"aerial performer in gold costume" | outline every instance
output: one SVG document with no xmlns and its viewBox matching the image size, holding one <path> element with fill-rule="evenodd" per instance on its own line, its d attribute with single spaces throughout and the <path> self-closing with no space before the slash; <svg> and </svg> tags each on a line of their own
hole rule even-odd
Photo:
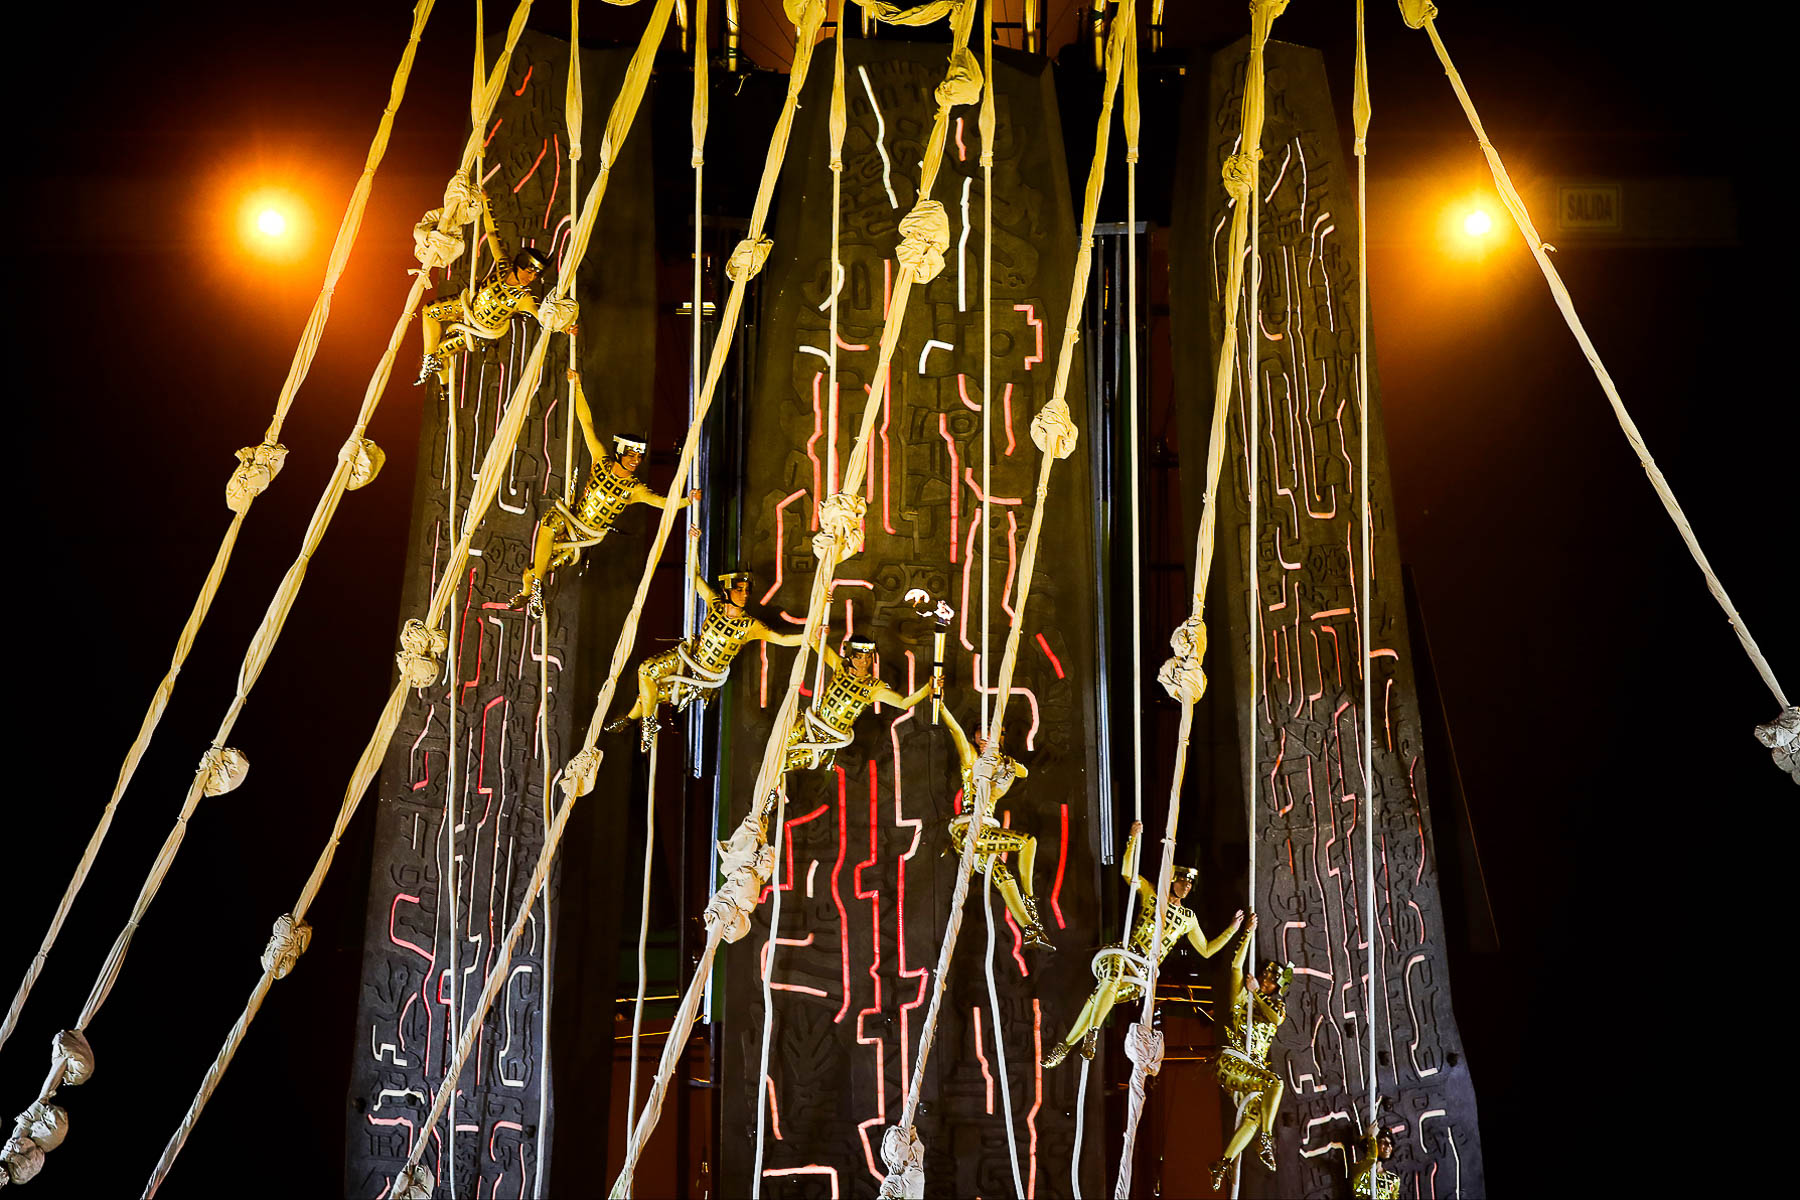
<svg viewBox="0 0 1800 1200">
<path fill-rule="evenodd" d="M 595 429 L 577 370 L 571 369 L 566 374 L 573 387 L 575 409 L 593 464 L 573 509 L 559 497 L 537 526 L 532 561 L 523 574 L 520 590 L 509 603 L 514 610 L 531 605 L 536 612 L 542 609 L 540 582 L 550 572 L 579 561 L 582 550 L 598 544 L 611 532 L 614 522 L 629 504 L 636 503 L 665 508 L 664 496 L 641 483 L 636 473 L 648 448 L 644 438 L 615 434 L 613 455 L 606 455 Z M 676 507 L 699 502 L 700 489 L 693 489 Z"/>
<path fill-rule="evenodd" d="M 638 697 L 629 712 L 607 725 L 609 733 L 625 729 L 633 719 L 641 721 L 641 747 L 647 752 L 660 728 L 657 719 L 659 705 L 667 703 L 682 711 L 698 697 L 704 704 L 724 683 L 737 654 L 754 640 L 795 648 L 803 643 L 801 632 L 777 633 L 746 610 L 753 577 L 747 569 L 720 574 L 717 591 L 696 571 L 693 577 L 697 593 L 707 602 L 707 614 L 694 635 L 671 649 L 644 660 L 637 669 Z M 690 529 L 690 538 L 699 538 L 698 527 Z"/>
<path fill-rule="evenodd" d="M 852 743 L 854 722 L 873 703 L 883 703 L 909 710 L 934 693 L 935 683 L 931 680 L 906 697 L 888 687 L 875 672 L 876 645 L 871 639 L 858 635 L 847 639 L 843 658 L 828 645 L 821 647 L 821 655 L 831 670 L 829 682 L 790 730 L 783 771 L 829 768 L 833 763 L 836 751 Z"/>
<path fill-rule="evenodd" d="M 1116 942 L 1100 950 L 1092 965 L 1097 984 L 1064 1039 L 1043 1056 L 1043 1067 L 1057 1067 L 1078 1045 L 1084 1057 L 1093 1058 L 1101 1029 L 1115 1004 L 1141 998 L 1155 934 L 1157 889 L 1132 870 L 1141 823 L 1133 828 L 1121 866 L 1121 873 L 1137 889 L 1139 902 L 1128 947 Z M 1180 903 L 1192 888 L 1199 872 L 1192 867 L 1173 867 L 1170 888 L 1170 901 L 1165 914 L 1162 940 L 1155 957 L 1159 966 L 1184 937 L 1203 958 L 1211 958 L 1237 933 L 1245 918 L 1240 909 L 1228 929 L 1208 941 L 1194 913 Z"/>
<path fill-rule="evenodd" d="M 417 384 L 421 385 L 434 376 L 447 387 L 454 354 L 473 347 L 477 340 L 492 341 L 505 335 L 515 314 L 541 317 L 532 287 L 551 266 L 548 256 L 528 246 L 510 255 L 499 235 L 485 192 L 481 197 L 481 215 L 486 235 L 486 243 L 495 260 L 494 268 L 472 296 L 466 289 L 461 295 L 429 303 L 420 309 L 424 351 Z M 447 323 L 452 331 L 446 337 L 444 331 Z"/>
<path fill-rule="evenodd" d="M 1225 1147 L 1224 1156 L 1212 1165 L 1211 1176 L 1215 1191 L 1221 1188 L 1230 1168 L 1255 1135 L 1260 1160 L 1271 1173 L 1277 1169 L 1272 1135 L 1284 1085 L 1279 1074 L 1270 1067 L 1269 1058 L 1276 1031 L 1286 1017 L 1284 996 L 1292 977 L 1292 966 L 1265 961 L 1257 975 L 1247 977 L 1244 972 L 1257 919 L 1251 913 L 1232 960 L 1230 986 L 1231 1005 L 1229 1024 L 1221 1030 L 1222 1045 L 1216 1060 L 1216 1076 L 1222 1088 L 1238 1097 L 1239 1124 Z"/>
<path fill-rule="evenodd" d="M 1364 1152 L 1353 1173 L 1353 1196 L 1373 1200 L 1399 1200 L 1402 1194 L 1400 1176 L 1384 1169 L 1383 1163 L 1392 1156 L 1394 1145 L 1392 1132 L 1375 1121 L 1371 1121 L 1366 1128 L 1364 1139 Z"/>
<path fill-rule="evenodd" d="M 1004 827 L 989 809 L 976 840 L 975 870 L 989 875 L 1021 930 L 1025 947 L 1054 949 L 1044 930 L 1034 892 L 1033 878 L 1037 840 L 1025 832 Z M 943 720 L 949 730 L 959 758 L 964 810 L 949 821 L 951 850 L 959 855 L 963 852 L 976 798 L 975 764 L 985 749 L 987 738 L 978 736 L 973 746 L 947 704 L 942 709 Z M 1002 752 L 999 756 L 989 800 L 995 807 L 1015 781 L 1030 774 L 1024 766 Z M 1018 878 L 999 856 L 1017 852 Z"/>
</svg>

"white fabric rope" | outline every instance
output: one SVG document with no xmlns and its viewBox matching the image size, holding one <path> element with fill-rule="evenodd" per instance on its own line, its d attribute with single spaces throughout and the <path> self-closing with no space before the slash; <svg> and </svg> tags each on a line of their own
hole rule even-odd
<svg viewBox="0 0 1800 1200">
<path fill-rule="evenodd" d="M 396 729 L 409 692 L 436 680 L 447 641 L 437 630 L 469 558 L 472 540 L 493 502 L 537 388 L 554 329 L 546 325 L 528 352 L 485 454 L 460 532 L 423 618 L 409 621 L 402 634 L 401 675 L 353 772 L 329 838 L 288 919 L 298 924 L 322 885 L 343 835 L 374 776 Z M 571 237 L 566 262 L 579 264 L 589 245 L 617 155 L 639 107 L 649 79 L 650 56 L 642 45 L 632 61 L 607 126 L 600 172 L 590 187 Z M 263 974 L 151 1180 L 147 1194 L 154 1192 L 236 1051 L 277 974 L 266 963 Z M 487 93 L 496 99 L 531 0 L 522 0 L 508 34 L 507 44 L 489 77 Z M 564 788 L 593 784 L 593 762 L 580 762 L 565 772 Z M 563 277 L 543 305 L 567 307 L 569 280 Z M 657 33 L 666 26 L 671 0 L 658 0 L 650 19 Z M 418 1130 L 426 1134 L 444 1115 L 441 1107 Z M 564 826 L 560 817 L 552 826 L 552 840 Z M 519 930 L 532 904 L 521 905 Z M 548 876 L 548 862 L 540 862 L 540 874 Z M 469 148 L 463 170 L 474 160 Z M 395 346 L 391 343 L 386 363 L 390 364 Z M 439 1093 L 447 1102 L 448 1086 Z"/>
<path fill-rule="evenodd" d="M 1367 201 L 1366 175 L 1367 135 L 1372 112 L 1367 75 L 1364 0 L 1357 0 L 1353 113 L 1358 180 L 1358 395 L 1361 411 L 1359 438 L 1359 474 L 1363 489 L 1359 511 L 1361 566 L 1360 672 L 1362 679 L 1362 755 L 1364 811 L 1364 936 L 1367 943 L 1366 996 L 1368 1122 L 1377 1119 L 1379 1100 L 1376 1039 L 1376 1011 L 1379 980 L 1376 958 L 1380 929 L 1375 907 L 1374 830 L 1378 808 L 1373 761 L 1372 600 L 1375 585 L 1372 567 L 1372 509 L 1375 491 L 1369 467 L 1370 426 L 1373 416 L 1368 370 Z"/>
<path fill-rule="evenodd" d="M 997 117 L 993 86 L 984 87 L 978 122 L 981 145 L 979 160 L 983 183 L 983 249 L 982 272 L 983 319 L 982 418 L 982 482 L 981 505 L 982 547 L 981 592 L 981 669 L 978 687 L 980 718 L 984 729 L 988 721 L 990 692 L 986 684 L 990 663 L 992 536 L 991 512 L 992 408 L 988 398 L 992 395 L 993 319 L 992 273 L 993 269 L 993 192 L 994 142 L 997 129 Z M 984 36 L 983 68 L 990 85 L 994 75 L 992 54 L 994 41 L 991 4 L 983 3 Z"/>
<path fill-rule="evenodd" d="M 1026 1191 L 1020 1167 L 1010 1086 L 1007 1070 L 998 993 L 994 967 L 996 947 L 996 931 L 992 903 L 992 869 L 984 873 L 983 892 L 983 907 L 986 931 L 985 976 L 990 1006 L 990 1019 L 995 1055 L 994 1069 L 999 1081 L 1002 1095 L 1004 1123 L 1016 1200 L 1025 1200 Z M 979 830 L 972 826 L 967 838 L 972 841 L 979 836 Z"/>
<path fill-rule="evenodd" d="M 628 1094 L 628 1112 L 635 1112 L 638 1082 L 641 1024 L 646 992 L 647 960 L 647 941 L 653 867 L 655 786 L 657 763 L 657 739 L 652 737 L 647 758 L 647 781 L 644 807 L 646 826 L 643 866 L 643 882 L 640 907 L 640 925 L 636 963 L 637 975 L 630 1048 Z"/>
<path fill-rule="evenodd" d="M 1471 98 L 1435 27 L 1436 6 L 1425 0 L 1401 0 L 1400 7 L 1407 26 L 1425 29 L 1486 158 L 1500 198 L 1543 273 L 1554 300 L 1596 376 L 1628 441 L 1651 485 L 1706 580 L 1708 589 L 1722 608 L 1743 649 L 1782 710 L 1793 708 L 1773 671 L 1708 561 L 1686 516 L 1625 407 L 1616 386 L 1574 309 L 1573 301 L 1499 155 L 1486 134 Z"/>
<path fill-rule="evenodd" d="M 298 343 L 261 444 L 238 450 L 239 463 L 227 487 L 227 506 L 234 512 L 175 646 L 168 669 L 154 692 L 137 734 L 126 753 L 110 797 L 74 871 L 43 938 L 0 1025 L 0 1048 L 17 1026 L 23 1008 L 107 836 L 123 796 L 161 720 L 182 669 L 220 587 L 250 506 L 281 470 L 287 451 L 279 442 L 282 425 L 310 369 L 327 323 L 336 286 L 356 242 L 376 172 L 384 157 L 395 116 L 403 100 L 419 42 L 436 0 L 417 0 L 407 43 L 390 85 L 389 96 L 366 157 L 364 168 L 353 188 L 329 257 L 324 279 Z"/>
<path fill-rule="evenodd" d="M 771 891 L 768 944 L 761 969 L 763 1016 L 758 1074 L 756 1130 L 750 1196 L 755 1200 L 761 1196 L 766 1129 L 768 1111 L 767 1094 L 770 1082 L 773 1017 L 773 983 L 774 953 L 778 943 L 782 900 L 778 874 Z M 777 791 L 772 845 L 782 845 L 785 824 L 786 789 L 784 784 Z M 636 1114 L 634 1105 L 627 1111 Z"/>
<path fill-rule="evenodd" d="M 1170 636 L 1174 655 L 1159 672 L 1159 682 L 1182 705 L 1159 873 L 1152 945 L 1160 947 L 1169 900 L 1182 790 L 1193 723 L 1193 709 L 1207 686 L 1202 664 L 1207 640 L 1203 617 L 1205 599 L 1216 543 L 1216 495 L 1224 457 L 1237 346 L 1240 293 L 1243 289 L 1247 245 L 1251 262 L 1248 385 L 1246 389 L 1251 408 L 1246 430 L 1251 460 L 1250 499 L 1250 741 L 1252 758 L 1249 845 L 1250 912 L 1254 909 L 1256 868 L 1254 822 L 1257 642 L 1255 612 L 1257 507 L 1256 502 L 1255 322 L 1256 286 L 1255 251 L 1260 147 L 1264 118 L 1264 51 L 1273 22 L 1285 9 L 1288 0 L 1252 0 L 1249 52 L 1241 110 L 1239 149 L 1227 158 L 1223 171 L 1225 187 L 1233 201 L 1219 361 L 1216 375 L 1203 504 L 1196 535 L 1196 563 L 1190 615 Z M 1144 1079 L 1161 1065 L 1161 1039 L 1154 1031 L 1155 992 L 1159 963 L 1154 953 L 1148 958 L 1141 1019 L 1131 1029 L 1126 1042 L 1134 1062 L 1125 1139 L 1114 1196 L 1129 1196 L 1137 1114 L 1141 1111 Z M 1237 1195 L 1237 1172 L 1233 1173 L 1232 1195 Z"/>
</svg>

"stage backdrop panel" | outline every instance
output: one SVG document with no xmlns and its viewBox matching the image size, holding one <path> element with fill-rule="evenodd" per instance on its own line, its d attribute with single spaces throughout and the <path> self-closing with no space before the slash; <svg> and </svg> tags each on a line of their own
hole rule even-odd
<svg viewBox="0 0 1800 1200">
<path fill-rule="evenodd" d="M 1270 43 L 1262 169 L 1260 330 L 1242 333 L 1219 495 L 1219 550 L 1206 609 L 1219 686 L 1202 702 L 1213 762 L 1195 765 L 1214 805 L 1249 808 L 1257 858 L 1258 956 L 1292 960 L 1296 971 L 1274 1062 L 1289 1085 L 1279 1123 L 1279 1175 L 1250 1163 L 1243 1174 L 1245 1195 L 1332 1197 L 1348 1194 L 1342 1141 L 1352 1138 L 1368 1092 L 1366 1024 L 1373 1006 L 1385 1124 L 1401 1127 L 1393 1163 L 1406 1194 L 1483 1195 L 1484 1185 L 1474 1092 L 1452 1011 L 1420 729 L 1373 355 L 1369 397 L 1358 395 L 1355 168 L 1336 127 L 1322 56 L 1313 49 Z M 1229 210 L 1219 171 L 1238 140 L 1247 43 L 1238 43 L 1189 76 L 1171 243 L 1172 303 L 1186 518 L 1198 518 L 1223 316 Z M 1366 919 L 1361 714 L 1358 442 L 1364 419 L 1369 420 L 1374 532 L 1372 614 L 1376 912 Z M 1262 607 L 1256 696 L 1249 695 L 1248 528 L 1245 380 L 1252 363 L 1260 381 L 1259 535 L 1253 548 Z M 1256 703 L 1254 790 L 1244 713 Z M 1365 957 L 1371 935 L 1378 951 L 1372 991 Z"/>
<path fill-rule="evenodd" d="M 876 430 L 867 487 L 867 549 L 841 567 L 830 624 L 833 645 L 852 629 L 876 638 L 883 678 L 903 694 L 930 677 L 933 632 L 902 603 L 919 586 L 957 610 L 947 649 L 948 701 L 972 737 L 979 721 L 982 551 L 979 524 L 983 404 L 993 416 L 992 651 L 997 664 L 1009 615 L 1002 605 L 1031 516 L 1039 457 L 1027 427 L 1050 393 L 1076 246 L 1059 118 L 1047 65 L 1006 55 L 998 60 L 992 394 L 982 395 L 982 152 L 975 106 L 955 110 L 936 196 L 951 217 L 946 269 L 915 293 Z M 832 769 L 789 775 L 789 832 L 780 849 L 781 922 L 772 1071 L 774 1121 L 767 1136 L 765 1196 L 873 1196 L 883 1173 L 879 1140 L 901 1111 L 956 872 L 946 830 L 961 791 L 954 745 L 924 705 L 910 713 L 870 710 Z M 1036 1057 L 1059 1038 L 1091 986 L 1087 959 L 1105 936 L 1096 924 L 1093 808 L 1100 798 L 1094 718 L 1094 500 L 1089 489 L 1087 398 L 1078 384 L 1068 398 L 1084 433 L 1080 450 L 1056 468 L 1005 734 L 1007 750 L 1031 770 L 998 807 L 1006 822 L 1037 837 L 1036 891 L 1055 952 L 1018 952 L 1018 934 L 997 893 L 992 898 L 1001 1047 L 988 1008 L 981 878 L 976 879 L 926 1080 L 919 1124 L 934 1194 L 999 1195 L 1012 1191 L 998 1062 L 1003 1049 L 1025 1189 L 1039 1198 L 1069 1195 L 1078 1070 L 1039 1071 Z M 799 627 L 815 566 L 810 548 L 818 503 L 835 490 L 862 415 L 895 266 L 896 224 L 911 209 L 946 55 L 942 45 L 848 41 L 849 126 L 844 155 L 839 393 L 834 406 L 825 372 L 831 192 L 827 147 L 829 61 L 813 71 L 782 180 L 773 254 L 765 270 L 754 394 L 745 420 L 748 468 L 741 541 L 765 619 L 778 628 Z M 767 903 L 752 934 L 725 961 L 721 1169 L 727 1193 L 745 1194 L 751 1170 L 763 1002 L 757 964 L 769 938 Z M 793 651 L 751 648 L 737 663 L 729 691 L 730 826 L 743 814 Z M 1102 1190 L 1097 1087 L 1090 1088 L 1083 1190 Z"/>
<path fill-rule="evenodd" d="M 548 761 L 554 775 L 566 760 L 592 705 L 597 679 L 584 663 L 609 651 L 637 573 L 609 569 L 616 561 L 642 561 L 646 508 L 625 515 L 616 534 L 548 586 L 548 695 L 541 694 L 538 625 L 504 606 L 526 565 L 536 520 L 563 491 L 568 412 L 567 338 L 554 338 L 540 388 L 457 595 L 459 678 L 443 677 L 410 700 L 381 772 L 346 1145 L 346 1194 L 374 1198 L 404 1164 L 409 1140 L 441 1082 L 456 1038 L 517 912 L 542 845 L 545 822 L 543 763 L 537 730 L 539 705 L 548 702 Z M 457 1194 L 540 1194 L 550 1136 L 546 1033 L 549 1010 L 548 948 L 565 936 L 552 883 L 548 914 L 540 900 L 463 1078 L 453 1115 L 434 1130 L 423 1160 L 447 1190 L 453 1153 Z M 645 110 L 613 175 L 579 282 L 581 367 L 599 433 L 647 429 L 654 360 L 654 280 L 649 117 Z M 527 31 L 516 48 L 482 168 L 501 233 L 511 247 L 535 245 L 560 262 L 572 230 L 564 102 L 568 43 Z M 402 618 L 422 612 L 453 541 L 447 490 L 453 472 L 462 508 L 538 324 L 518 317 L 510 335 L 463 359 L 452 405 L 434 390 L 423 407 Z M 585 144 L 596 147 L 629 56 L 622 50 L 584 52 Z M 597 1012 L 575 1038 L 611 1040 L 612 971 L 593 994 L 566 1001 Z M 594 872 L 611 891 L 580 898 L 570 936 L 583 943 L 595 908 L 617 907 L 617 870 Z M 605 762 L 596 798 L 629 787 L 630 758 Z M 564 855 L 591 850 L 592 823 L 573 822 Z M 469 283 L 466 256 L 437 287 L 436 297 L 452 295 Z M 457 771 L 448 772 L 450 706 L 456 722 Z M 578 428 L 573 462 L 580 478 L 589 466 Z M 456 415 L 456 455 L 449 455 L 447 409 Z M 447 829 L 447 800 L 454 788 L 458 822 Z M 455 930 L 445 886 L 456 881 Z M 580 181 L 583 191 L 594 176 L 591 152 Z M 411 377 L 403 365 L 393 386 L 405 388 Z M 667 481 L 646 468 L 653 487 Z"/>
</svg>

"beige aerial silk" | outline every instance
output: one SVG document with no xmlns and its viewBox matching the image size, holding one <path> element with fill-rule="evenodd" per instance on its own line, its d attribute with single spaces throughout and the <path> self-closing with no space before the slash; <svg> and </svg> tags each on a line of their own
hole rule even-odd
<svg viewBox="0 0 1800 1200">
<path fill-rule="evenodd" d="M 630 64 L 602 140 L 599 176 L 590 186 L 567 250 L 569 269 L 539 309 L 562 315 L 548 322 L 527 355 L 483 461 L 459 535 L 423 618 L 410 620 L 401 634 L 402 650 L 397 657 L 400 677 L 352 774 L 329 838 L 288 919 L 299 926 L 328 873 L 340 840 L 374 776 L 396 728 L 409 691 L 435 682 L 446 641 L 438 627 L 453 597 L 457 580 L 470 555 L 471 543 L 496 494 L 539 383 L 551 339 L 573 316 L 573 302 L 568 293 L 574 272 L 588 249 L 614 163 L 640 106 L 650 76 L 655 47 L 667 25 L 673 0 L 656 0 L 644 39 Z M 150 1182 L 146 1195 L 156 1190 L 242 1040 L 276 975 L 266 968 Z M 485 117 L 504 82 L 512 51 L 522 31 L 530 0 L 522 0 L 501 55 L 489 77 L 488 103 L 465 152 L 465 171 L 480 143 Z M 442 1103 L 430 1121 L 419 1128 L 428 1131 L 442 1115 Z M 491 1000 L 495 982 L 491 977 L 482 1008 Z M 391 364 L 393 346 L 384 365 Z"/>
<path fill-rule="evenodd" d="M 287 450 L 278 442 L 282 427 L 297 392 L 307 376 L 328 320 L 335 289 L 357 239 L 375 174 L 384 157 L 396 113 L 404 97 L 419 42 L 436 0 L 417 0 L 409 37 L 390 86 L 389 97 L 334 241 L 324 279 L 302 334 L 261 444 L 237 450 L 239 464 L 227 486 L 227 505 L 234 514 L 215 554 L 215 558 L 179 636 L 167 672 L 156 688 L 137 734 L 126 755 L 107 804 L 0 1027 L 0 1048 L 16 1027 L 24 1005 L 107 836 L 121 800 L 157 728 L 188 655 L 218 591 L 250 506 L 281 469 Z"/>
<path fill-rule="evenodd" d="M 1631 447 L 1638 458 L 1652 486 L 1706 580 L 1708 588 L 1725 613 L 1748 657 L 1783 711 L 1793 709 L 1767 661 L 1723 587 L 1700 546 L 1690 524 L 1627 411 L 1616 386 L 1574 309 L 1573 301 L 1499 155 L 1488 138 L 1471 99 L 1435 26 L 1436 6 L 1427 0 L 1398 0 L 1403 17 L 1408 27 L 1425 30 L 1486 158 L 1501 201 L 1514 222 L 1543 273 L 1554 300 L 1596 376 Z"/>
</svg>

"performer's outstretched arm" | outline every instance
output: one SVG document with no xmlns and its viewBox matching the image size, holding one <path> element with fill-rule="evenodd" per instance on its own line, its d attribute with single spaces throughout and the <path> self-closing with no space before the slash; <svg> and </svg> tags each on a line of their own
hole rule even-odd
<svg viewBox="0 0 1800 1200">
<path fill-rule="evenodd" d="M 1211 940 L 1205 939 L 1197 922 L 1187 935 L 1189 942 L 1203 958 L 1210 958 L 1223 948 L 1238 931 L 1244 919 L 1244 914 L 1240 909 L 1230 926 Z"/>
<path fill-rule="evenodd" d="M 1248 916 L 1231 962 L 1229 992 L 1233 1005 L 1237 996 L 1245 987 L 1244 971 L 1257 922 L 1257 916 L 1253 911 Z"/>
<path fill-rule="evenodd" d="M 572 385 L 576 413 L 591 459 L 598 464 L 604 459 L 604 450 L 602 442 L 595 430 L 590 407 L 586 399 L 579 372 L 571 367 L 565 375 Z"/>
<path fill-rule="evenodd" d="M 942 711 L 943 722 L 949 731 L 961 764 L 966 767 L 974 761 L 975 755 L 966 735 L 949 706 L 945 704 Z"/>
<path fill-rule="evenodd" d="M 902 696 L 884 683 L 877 690 L 873 698 L 880 703 L 889 704 L 902 709 L 910 709 L 929 697 L 933 691 L 933 683 L 929 680 L 909 696 Z"/>
</svg>

